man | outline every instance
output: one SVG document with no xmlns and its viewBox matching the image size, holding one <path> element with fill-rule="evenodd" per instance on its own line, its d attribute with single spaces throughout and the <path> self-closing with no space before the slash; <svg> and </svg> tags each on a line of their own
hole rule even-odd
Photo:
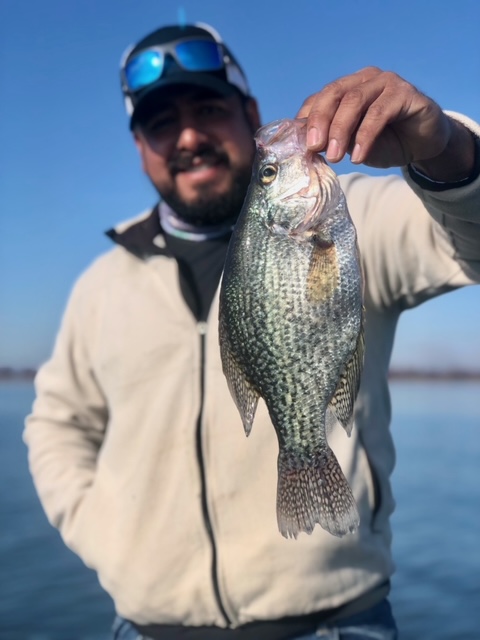
<svg viewBox="0 0 480 640">
<path fill-rule="evenodd" d="M 221 369 L 218 342 L 218 285 L 229 238 L 249 181 L 254 149 L 252 137 L 261 120 L 241 67 L 215 31 L 205 25 L 160 28 L 129 49 L 122 61 L 122 86 L 134 138 L 145 172 L 162 198 L 158 207 L 108 233 L 118 246 L 95 262 L 74 287 L 52 357 L 37 374 L 37 398 L 25 430 L 33 476 L 46 513 L 65 541 L 97 574 L 117 606 L 114 638 L 396 638 L 396 630 L 387 599 L 392 568 L 389 519 L 393 509 L 389 478 L 395 460 L 388 427 L 390 416 L 387 376 L 396 323 L 402 311 L 447 290 L 480 281 L 480 228 L 479 127 L 462 116 L 444 114 L 436 104 L 396 75 L 369 68 L 334 82 L 306 100 L 297 115 L 307 118 L 308 142 L 312 150 L 326 150 L 327 160 L 338 161 L 348 152 L 357 163 L 403 167 L 405 181 L 397 177 L 376 178 L 355 174 L 340 178 L 358 234 L 366 282 L 366 350 L 364 372 L 355 411 L 355 427 L 350 439 L 335 431 L 330 442 L 355 494 L 361 518 L 359 532 L 338 539 L 317 527 L 312 535 L 286 541 L 277 531 L 275 510 L 277 441 L 264 406 L 259 406 L 251 439 L 247 441 Z"/>
</svg>

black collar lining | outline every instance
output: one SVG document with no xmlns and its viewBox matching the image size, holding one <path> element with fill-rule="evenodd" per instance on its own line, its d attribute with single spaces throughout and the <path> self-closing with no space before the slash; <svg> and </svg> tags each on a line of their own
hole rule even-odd
<svg viewBox="0 0 480 640">
<path fill-rule="evenodd" d="M 155 255 L 171 255 L 167 248 L 163 248 L 154 243 L 155 237 L 164 235 L 160 222 L 158 211 L 158 205 L 155 205 L 147 217 L 129 226 L 123 231 L 117 231 L 114 227 L 105 232 L 112 241 L 121 246 L 138 258 L 145 259 Z"/>
</svg>

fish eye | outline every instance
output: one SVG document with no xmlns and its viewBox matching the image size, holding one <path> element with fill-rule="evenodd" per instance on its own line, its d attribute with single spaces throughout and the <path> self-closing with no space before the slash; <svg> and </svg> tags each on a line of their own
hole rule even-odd
<svg viewBox="0 0 480 640">
<path fill-rule="evenodd" d="M 260 169 L 259 174 L 260 181 L 264 184 L 268 184 L 274 181 L 277 175 L 278 171 L 277 167 L 271 164 L 267 164 Z"/>
</svg>

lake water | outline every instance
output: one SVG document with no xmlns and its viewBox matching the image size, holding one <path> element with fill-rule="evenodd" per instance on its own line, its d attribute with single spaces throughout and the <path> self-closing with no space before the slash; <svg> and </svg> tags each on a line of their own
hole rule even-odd
<svg viewBox="0 0 480 640">
<path fill-rule="evenodd" d="M 392 426 L 397 446 L 397 465 L 393 479 L 398 508 L 393 518 L 394 538 L 394 554 L 397 566 L 391 598 L 403 640 L 480 640 L 480 385 L 476 383 L 403 383 L 392 384 L 392 398 L 395 418 Z M 34 491 L 27 465 L 26 450 L 21 439 L 24 417 L 29 411 L 33 397 L 33 386 L 28 383 L 1 383 L 0 388 L 0 640 L 107 640 L 113 613 L 112 602 L 98 585 L 96 578 L 63 544 L 58 534 L 47 522 Z"/>
</svg>

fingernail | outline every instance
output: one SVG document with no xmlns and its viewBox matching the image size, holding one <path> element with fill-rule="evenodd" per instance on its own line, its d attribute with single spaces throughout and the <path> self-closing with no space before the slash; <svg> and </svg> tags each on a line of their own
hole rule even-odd
<svg viewBox="0 0 480 640">
<path fill-rule="evenodd" d="M 326 155 L 329 160 L 334 160 L 338 157 L 339 153 L 339 144 L 337 140 L 335 139 L 331 139 L 328 146 L 327 150 Z"/>
<path fill-rule="evenodd" d="M 319 133 L 316 127 L 310 127 L 307 132 L 307 147 L 313 147 L 318 145 L 319 141 Z"/>
<path fill-rule="evenodd" d="M 361 149 L 360 145 L 357 143 L 355 145 L 351 155 L 351 159 L 352 163 L 356 163 L 360 161 Z"/>
</svg>

